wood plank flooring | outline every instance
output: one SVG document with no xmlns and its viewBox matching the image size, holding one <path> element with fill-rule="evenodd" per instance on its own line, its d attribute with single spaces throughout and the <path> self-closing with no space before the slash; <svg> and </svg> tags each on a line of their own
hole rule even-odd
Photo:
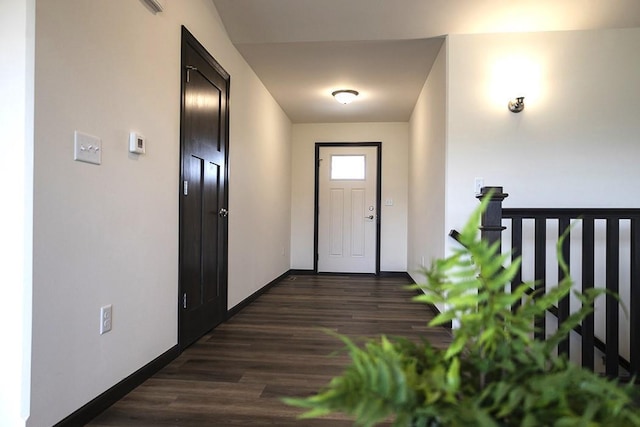
<svg viewBox="0 0 640 427">
<path fill-rule="evenodd" d="M 91 422 L 90 426 L 272 426 L 339 427 L 352 425 L 348 418 L 340 414 L 314 420 L 297 420 L 300 410 L 284 405 L 279 399 L 284 396 L 304 396 L 312 394 L 341 372 L 348 359 L 343 353 L 331 356 L 332 352 L 342 348 L 342 343 L 319 329 L 327 328 L 352 337 L 373 337 L 381 334 L 406 336 L 413 338 L 424 336 L 435 345 L 446 346 L 450 341 L 450 332 L 444 328 L 430 328 L 425 325 L 434 315 L 428 306 L 410 301 L 414 291 L 404 289 L 407 279 L 358 275 L 298 275 L 285 278 L 232 318 L 207 334 L 168 365 Z"/>
</svg>

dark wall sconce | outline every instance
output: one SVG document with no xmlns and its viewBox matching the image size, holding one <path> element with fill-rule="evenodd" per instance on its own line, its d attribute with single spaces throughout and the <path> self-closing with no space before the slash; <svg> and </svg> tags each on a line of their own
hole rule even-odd
<svg viewBox="0 0 640 427">
<path fill-rule="evenodd" d="M 508 106 L 509 110 L 514 113 L 518 113 L 524 110 L 524 97 L 517 97 L 513 100 L 509 101 Z"/>
</svg>

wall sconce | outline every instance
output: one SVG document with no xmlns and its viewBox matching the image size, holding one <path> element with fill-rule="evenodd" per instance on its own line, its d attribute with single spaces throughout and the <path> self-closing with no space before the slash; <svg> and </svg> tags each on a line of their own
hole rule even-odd
<svg viewBox="0 0 640 427">
<path fill-rule="evenodd" d="M 523 112 L 525 106 L 525 96 L 528 108 L 538 106 L 545 96 L 543 82 L 545 76 L 544 63 L 537 55 L 534 48 L 529 52 L 524 51 L 512 54 L 499 52 L 499 56 L 487 63 L 487 97 L 491 102 L 491 108 L 498 114 L 504 114 L 505 103 L 509 111 L 515 113 Z M 514 45 L 513 48 L 520 50 L 519 46 Z"/>
<path fill-rule="evenodd" d="M 524 108 L 524 97 L 517 97 L 513 100 L 509 101 L 508 106 L 509 110 L 514 113 L 518 113 L 522 111 Z"/>
<path fill-rule="evenodd" d="M 359 92 L 354 90 L 344 89 L 342 90 L 337 90 L 333 92 L 332 91 L 332 96 L 339 102 L 343 104 L 348 104 L 354 100 L 359 94 Z"/>
</svg>

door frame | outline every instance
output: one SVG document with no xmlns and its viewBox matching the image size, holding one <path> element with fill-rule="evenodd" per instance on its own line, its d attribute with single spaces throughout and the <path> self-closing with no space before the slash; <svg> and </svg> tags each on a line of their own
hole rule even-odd
<svg viewBox="0 0 640 427">
<path fill-rule="evenodd" d="M 183 24 L 181 28 L 181 71 L 180 76 L 181 80 L 180 103 L 180 139 L 178 189 L 179 211 L 178 225 L 179 231 L 179 243 L 177 302 L 178 311 L 177 340 L 180 351 L 187 347 L 190 343 L 184 343 L 181 334 L 182 286 L 180 282 L 180 272 L 183 264 L 182 255 L 182 211 L 183 189 L 185 134 L 186 94 L 187 62 L 186 48 L 190 47 L 194 50 L 225 79 L 226 98 L 224 104 L 225 111 L 221 115 L 220 131 L 222 142 L 225 146 L 224 164 L 222 180 L 224 180 L 224 194 L 222 198 L 222 205 L 228 209 L 229 200 L 229 107 L 231 78 L 229 74 Z M 222 323 L 228 318 L 228 220 L 226 217 L 221 223 L 219 230 L 218 240 L 222 242 L 218 256 L 221 265 L 219 267 L 220 272 L 219 279 Z"/>
<path fill-rule="evenodd" d="M 319 225 L 319 194 L 320 178 L 319 174 L 320 158 L 320 147 L 376 147 L 377 162 L 376 166 L 377 172 L 376 193 L 376 217 L 375 270 L 375 276 L 380 275 L 380 243 L 381 221 L 381 201 L 382 197 L 381 193 L 382 151 L 382 142 L 315 142 L 315 157 L 314 161 L 315 167 L 314 212 L 314 266 L 313 271 L 318 275 L 318 260 L 319 256 L 318 247 Z"/>
</svg>

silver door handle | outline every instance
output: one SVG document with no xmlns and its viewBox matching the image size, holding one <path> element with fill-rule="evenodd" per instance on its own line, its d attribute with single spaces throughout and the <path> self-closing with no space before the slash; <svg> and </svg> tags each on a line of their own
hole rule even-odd
<svg viewBox="0 0 640 427">
<path fill-rule="evenodd" d="M 228 216 L 228 210 L 224 208 L 221 208 L 218 213 L 220 217 L 225 218 Z"/>
<path fill-rule="evenodd" d="M 366 217 L 364 218 L 366 219 L 374 220 L 372 219 L 374 219 L 374 215 L 372 215 L 374 214 L 370 215 Z"/>
</svg>

